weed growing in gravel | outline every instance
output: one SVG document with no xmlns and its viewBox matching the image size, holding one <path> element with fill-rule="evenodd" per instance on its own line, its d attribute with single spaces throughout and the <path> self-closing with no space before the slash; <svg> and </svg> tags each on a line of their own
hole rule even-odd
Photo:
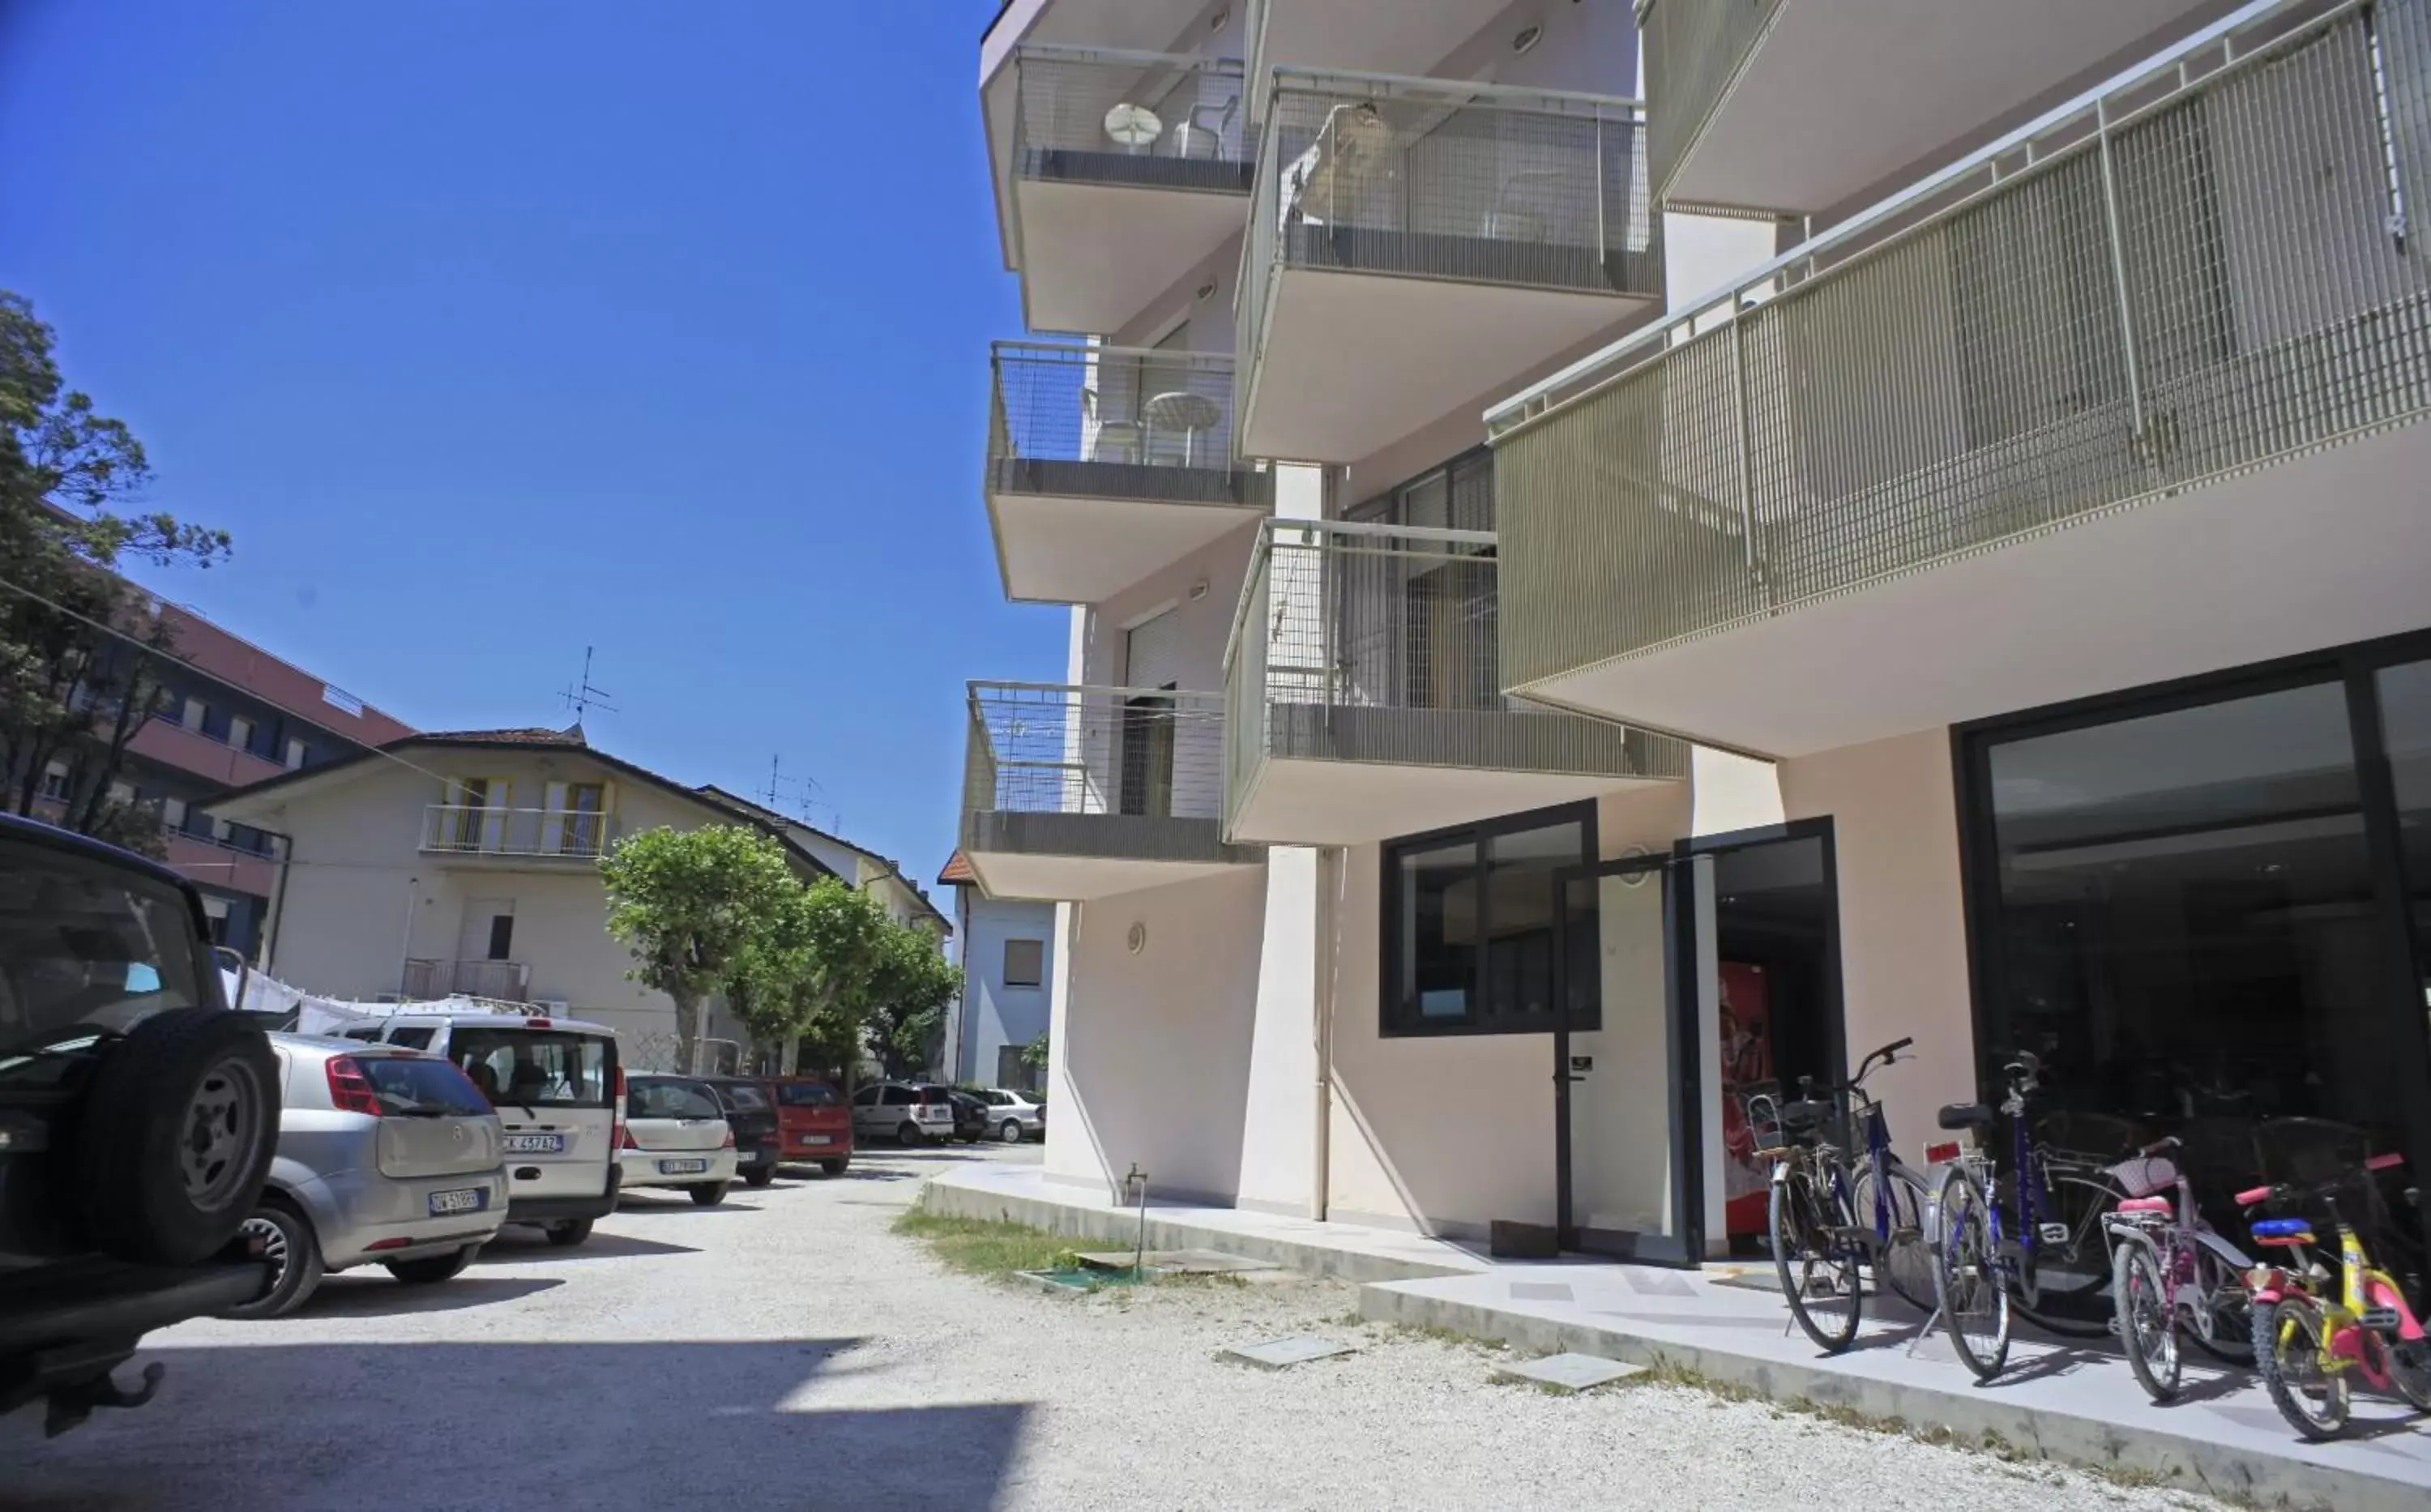
<svg viewBox="0 0 2431 1512">
<path fill-rule="evenodd" d="M 1019 1223 L 946 1216 L 913 1210 L 901 1214 L 893 1224 L 893 1233 L 920 1240 L 947 1267 L 963 1272 L 1002 1278 L 1022 1270 L 1068 1268 L 1078 1264 L 1071 1239 Z"/>
</svg>

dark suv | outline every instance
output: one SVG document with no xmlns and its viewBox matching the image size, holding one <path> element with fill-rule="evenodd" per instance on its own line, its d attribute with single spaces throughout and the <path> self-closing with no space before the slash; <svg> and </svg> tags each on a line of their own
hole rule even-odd
<svg viewBox="0 0 2431 1512">
<path fill-rule="evenodd" d="M 110 1377 L 150 1330 L 248 1302 L 266 1289 L 268 1267 L 245 1255 L 237 1232 L 255 1205 L 276 1149 L 280 1113 L 278 1065 L 257 1019 L 226 1009 L 200 894 L 171 870 L 132 853 L 14 816 L 0 815 L 0 1412 L 46 1399 L 51 1434 L 80 1423 L 94 1406 L 136 1406 L 153 1395 L 163 1367 L 149 1365 L 138 1388 L 123 1389 Z"/>
</svg>

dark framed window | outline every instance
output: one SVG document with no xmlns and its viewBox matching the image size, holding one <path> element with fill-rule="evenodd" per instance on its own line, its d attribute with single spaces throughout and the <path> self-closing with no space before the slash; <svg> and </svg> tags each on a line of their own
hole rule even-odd
<svg viewBox="0 0 2431 1512">
<path fill-rule="evenodd" d="M 1555 957 L 1560 897 L 1558 873 L 1593 860 L 1597 848 L 1596 811 L 1592 801 L 1507 816 L 1388 842 L 1382 848 L 1381 1032 L 1384 1036 L 1551 1032 L 1557 1026 Z M 1596 1028 L 1594 1004 L 1570 1027 Z"/>
<path fill-rule="evenodd" d="M 1044 941 L 1036 939 L 1007 939 L 1004 943 L 1002 980 L 1006 987 L 1039 987 L 1043 981 Z"/>
</svg>

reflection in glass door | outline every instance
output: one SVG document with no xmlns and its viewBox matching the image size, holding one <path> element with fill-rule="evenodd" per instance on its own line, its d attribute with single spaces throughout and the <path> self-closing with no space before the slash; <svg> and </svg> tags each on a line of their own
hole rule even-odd
<svg viewBox="0 0 2431 1512">
<path fill-rule="evenodd" d="M 1658 857 L 1632 858 L 1564 873 L 1557 956 L 1567 1014 L 1555 1033 L 1557 1202 L 1565 1247 L 1648 1262 L 1690 1265 L 1702 1259 L 1706 1227 L 1705 1097 L 1710 1059 L 1699 1026 L 1711 1024 L 1714 980 L 1708 941 L 1713 906 L 1712 860 L 1702 856 L 1675 861 Z M 1685 963 L 1690 964 L 1687 991 L 1673 989 Z"/>
</svg>

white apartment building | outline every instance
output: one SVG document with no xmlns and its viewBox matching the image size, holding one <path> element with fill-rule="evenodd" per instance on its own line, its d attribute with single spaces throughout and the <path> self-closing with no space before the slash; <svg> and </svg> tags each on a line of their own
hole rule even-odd
<svg viewBox="0 0 2431 1512">
<path fill-rule="evenodd" d="M 1103 1194 L 1134 1164 L 1167 1195 L 1467 1237 L 1501 1218 L 1557 1226 L 1568 1248 L 1686 1265 L 1752 1242 L 1764 1224 L 1744 1106 L 1765 1085 L 1840 1077 L 1875 1045 L 1913 1035 L 1917 1055 L 1873 1082 L 1910 1156 L 2003 1049 L 2034 1049 L 2083 1142 L 2177 1132 L 2220 1169 L 2252 1168 L 2258 1121 L 2326 1117 L 2431 1163 L 2431 509 L 2424 503 L 2431 362 L 2431 0 L 2229 5 L 2164 0 L 1010 0 L 982 42 L 980 74 L 999 225 L 1032 336 L 997 344 L 985 500 L 1009 597 L 1071 607 L 1065 684 L 974 683 L 961 849 L 989 896 L 1056 903 L 1048 1179 Z"/>
</svg>

